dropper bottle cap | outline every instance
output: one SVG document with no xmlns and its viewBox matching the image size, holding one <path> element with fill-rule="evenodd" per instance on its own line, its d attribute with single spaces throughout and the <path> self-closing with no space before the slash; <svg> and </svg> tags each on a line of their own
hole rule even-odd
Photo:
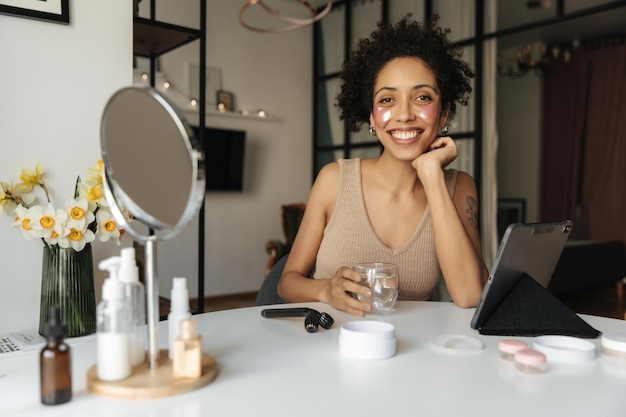
<svg viewBox="0 0 626 417">
<path fill-rule="evenodd" d="M 173 277 L 173 284 L 171 292 L 171 311 L 189 311 L 189 299 L 187 286 L 185 277 Z"/>
<path fill-rule="evenodd" d="M 132 247 L 121 249 L 121 259 L 120 259 L 118 275 L 121 281 L 127 283 L 139 282 L 139 277 L 138 268 L 136 262 L 135 253 L 135 249 Z"/>
<path fill-rule="evenodd" d="M 59 339 L 64 337 L 66 333 L 67 329 L 66 325 L 62 323 L 61 318 L 61 313 L 59 305 L 52 305 L 49 310 L 48 320 L 44 328 L 44 336 L 49 339 Z"/>
</svg>

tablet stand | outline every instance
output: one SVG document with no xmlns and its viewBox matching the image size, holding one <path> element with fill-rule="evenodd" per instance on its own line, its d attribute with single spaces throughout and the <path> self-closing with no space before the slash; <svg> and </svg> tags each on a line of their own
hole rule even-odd
<svg viewBox="0 0 626 417">
<path fill-rule="evenodd" d="M 481 334 L 489 335 L 514 336 L 563 335 L 585 338 L 597 338 L 601 333 L 592 327 L 572 311 L 553 295 L 527 274 L 524 274 L 505 298 L 479 330 Z"/>
</svg>

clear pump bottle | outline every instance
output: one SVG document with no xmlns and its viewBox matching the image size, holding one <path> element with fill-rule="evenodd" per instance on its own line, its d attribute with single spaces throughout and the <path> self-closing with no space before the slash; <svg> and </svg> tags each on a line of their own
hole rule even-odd
<svg viewBox="0 0 626 417">
<path fill-rule="evenodd" d="M 131 363 L 134 366 L 144 362 L 146 355 L 147 329 L 146 325 L 145 295 L 145 289 L 143 285 L 139 280 L 139 275 L 136 261 L 134 248 L 125 248 L 121 250 L 121 258 L 118 272 L 119 280 L 124 284 L 126 296 L 129 300 L 131 312 L 132 328 L 130 337 Z"/>
<path fill-rule="evenodd" d="M 97 309 L 97 375 L 100 380 L 107 381 L 114 381 L 123 379 L 131 375 L 130 338 L 131 331 L 130 308 L 129 303 L 125 295 L 124 285 L 115 278 L 107 278 L 104 282 L 102 292 L 102 300 Z"/>
<path fill-rule="evenodd" d="M 46 346 L 40 351 L 40 388 L 41 402 L 46 405 L 53 405 L 62 404 L 70 401 L 72 396 L 71 361 L 71 354 L 69 346 L 63 341 L 66 331 L 66 326 L 61 323 L 60 310 L 59 306 L 55 305 L 50 308 L 49 317 L 44 329 L 44 336 L 47 340 Z"/>
<path fill-rule="evenodd" d="M 173 347 L 175 339 L 179 337 L 181 325 L 181 322 L 190 318 L 191 317 L 186 277 L 174 277 L 171 293 L 171 310 L 168 316 L 168 330 L 169 342 L 168 346 L 170 359 L 174 359 L 174 351 Z"/>
</svg>

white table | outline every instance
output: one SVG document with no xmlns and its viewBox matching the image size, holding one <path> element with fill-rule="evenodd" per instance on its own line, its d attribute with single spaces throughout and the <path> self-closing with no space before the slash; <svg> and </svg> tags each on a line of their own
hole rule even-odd
<svg viewBox="0 0 626 417">
<path fill-rule="evenodd" d="M 394 358 L 379 360 L 359 360 L 344 358 L 338 351 L 339 328 L 342 323 L 359 319 L 318 303 L 298 304 L 330 313 L 336 319 L 333 328 L 312 333 L 305 332 L 302 318 L 265 319 L 259 314 L 263 307 L 254 307 L 196 315 L 203 338 L 203 351 L 217 359 L 219 367 L 218 377 L 206 387 L 189 393 L 151 400 L 127 400 L 104 397 L 88 392 L 85 387 L 85 373 L 96 361 L 95 338 L 72 347 L 74 395 L 71 402 L 57 406 L 42 406 L 39 401 L 38 355 L 34 353 L 0 360 L 0 403 L 4 416 L 82 416 L 83 417 L 166 416 L 187 417 L 210 416 L 386 416 L 395 415 L 418 416 L 600 416 L 607 417 L 626 415 L 626 360 L 598 353 L 597 359 L 583 364 L 552 364 L 545 375 L 528 375 L 516 371 L 513 364 L 500 358 L 497 346 L 502 337 L 480 335 L 468 326 L 474 309 L 461 310 L 450 303 L 422 302 L 400 302 L 392 314 L 380 319 L 395 324 L 399 350 Z M 486 345 L 480 353 L 460 355 L 437 352 L 430 347 L 430 340 L 444 334 L 459 334 L 477 337 Z M 626 334 L 626 321 L 589 316 L 581 316 L 591 325 L 607 334 Z M 161 322 L 159 333 L 159 346 L 166 347 L 166 322 Z"/>
</svg>

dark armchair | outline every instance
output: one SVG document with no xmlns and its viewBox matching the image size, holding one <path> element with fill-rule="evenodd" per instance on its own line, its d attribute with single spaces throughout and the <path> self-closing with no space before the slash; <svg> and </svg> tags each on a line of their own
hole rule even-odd
<svg viewBox="0 0 626 417">
<path fill-rule="evenodd" d="M 274 239 L 267 241 L 265 247 L 269 257 L 265 270 L 265 274 L 266 276 L 276 263 L 279 260 L 289 253 L 294 241 L 304 213 L 305 207 L 305 203 L 295 203 L 281 206 L 282 225 L 285 238 L 285 241 Z"/>
</svg>

